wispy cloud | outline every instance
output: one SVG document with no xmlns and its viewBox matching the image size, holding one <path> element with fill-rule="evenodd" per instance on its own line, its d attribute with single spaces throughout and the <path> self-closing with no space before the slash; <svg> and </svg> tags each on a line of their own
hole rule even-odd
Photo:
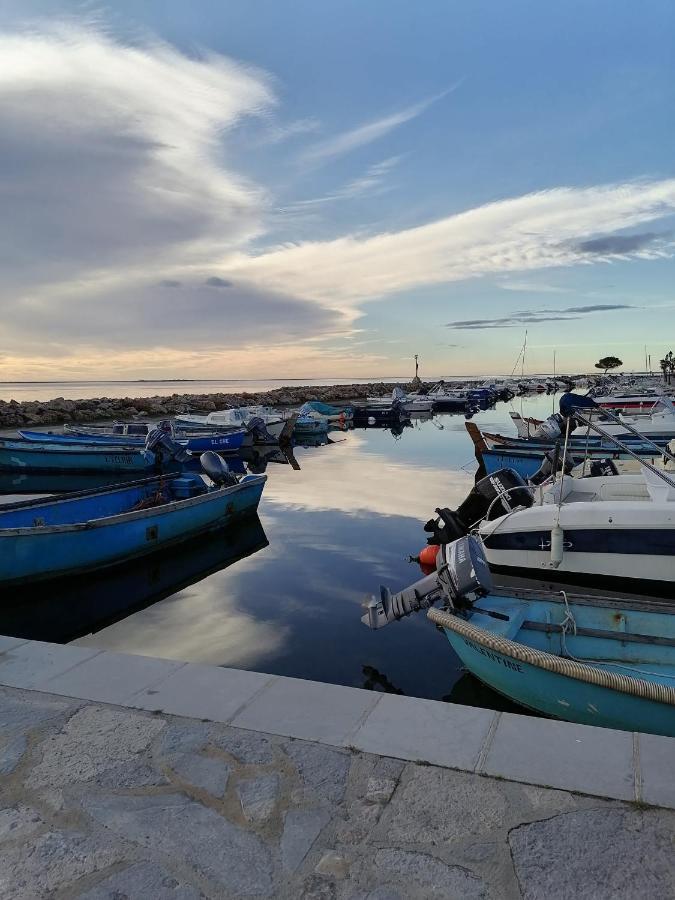
<svg viewBox="0 0 675 900">
<path fill-rule="evenodd" d="M 446 323 L 446 327 L 456 330 L 477 330 L 528 326 L 551 321 L 564 321 L 577 319 L 595 312 L 629 309 L 635 308 L 627 304 L 593 304 L 589 305 L 567 307 L 559 310 L 530 310 L 520 311 L 504 317 L 461 320 Z"/>
<path fill-rule="evenodd" d="M 542 283 L 522 281 L 506 281 L 498 283 L 498 287 L 503 290 L 518 292 L 533 293 L 541 294 L 542 293 L 549 293 L 558 294 L 569 293 L 570 289 L 568 288 Z"/>
<path fill-rule="evenodd" d="M 317 142 L 305 149 L 301 156 L 302 163 L 320 164 L 378 140 L 382 138 L 395 129 L 419 116 L 435 103 L 456 89 L 461 82 L 457 83 L 446 90 L 392 114 L 361 125 L 356 128 L 342 132 L 324 140 Z"/>
<path fill-rule="evenodd" d="M 385 190 L 385 182 L 388 175 L 400 162 L 402 156 L 394 156 L 368 167 L 363 175 L 358 178 L 354 179 L 332 193 L 319 197 L 300 200 L 285 207 L 280 211 L 284 213 L 341 200 L 358 198 Z"/>
<path fill-rule="evenodd" d="M 656 181 L 639 181 L 582 188 L 564 187 L 495 202 L 413 228 L 367 236 L 352 233 L 330 241 L 316 241 L 274 248 L 253 257 L 240 254 L 227 263 L 228 274 L 301 296 L 348 311 L 355 310 L 364 302 L 421 286 L 455 282 L 484 275 L 519 273 L 605 261 L 615 256 L 584 253 L 578 246 L 600 233 L 611 234 L 664 218 L 675 213 L 675 179 Z M 672 251 L 663 246 L 655 255 L 666 255 Z M 643 249 L 636 254 L 652 253 Z"/>
</svg>

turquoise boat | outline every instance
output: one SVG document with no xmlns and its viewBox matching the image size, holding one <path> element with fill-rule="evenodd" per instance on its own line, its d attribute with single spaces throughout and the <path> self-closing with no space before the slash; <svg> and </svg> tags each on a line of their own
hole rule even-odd
<svg viewBox="0 0 675 900">
<path fill-rule="evenodd" d="M 379 603 L 373 600 L 362 620 L 374 629 L 418 610 L 426 610 L 429 620 L 441 628 L 466 669 L 488 686 L 521 705 L 547 716 L 590 725 L 675 736 L 675 607 L 662 601 L 509 590 L 495 590 L 480 543 L 471 536 L 440 547 L 436 561 L 437 571 L 395 595 L 382 588 Z M 432 608 L 440 600 L 443 609 Z"/>
<path fill-rule="evenodd" d="M 0 507 L 0 585 L 4 586 L 81 573 L 164 549 L 192 537 L 230 524 L 241 517 L 253 514 L 257 509 L 266 477 L 249 475 L 237 479 L 214 453 L 210 455 L 220 462 L 201 459 L 210 477 L 195 473 L 160 476 L 101 489 L 13 503 Z"/>
<path fill-rule="evenodd" d="M 157 459 L 153 452 L 137 446 L 113 447 L 94 444 L 88 445 L 79 445 L 40 443 L 18 439 L 0 439 L 0 470 L 8 471 L 81 473 L 94 472 L 151 472 L 156 465 Z"/>
</svg>

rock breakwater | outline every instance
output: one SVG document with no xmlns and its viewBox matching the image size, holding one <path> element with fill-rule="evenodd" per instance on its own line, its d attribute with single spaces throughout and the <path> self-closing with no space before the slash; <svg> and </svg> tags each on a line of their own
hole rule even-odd
<svg viewBox="0 0 675 900">
<path fill-rule="evenodd" d="M 254 405 L 285 406 L 299 405 L 311 399 L 331 403 L 341 403 L 364 399 L 369 396 L 386 396 L 400 383 L 377 382 L 365 384 L 281 387 L 270 391 L 253 393 L 175 394 L 168 396 L 109 398 L 105 397 L 77 400 L 58 398 L 47 401 L 0 401 L 0 428 L 21 428 L 29 426 L 57 425 L 69 422 L 90 422 L 118 419 L 127 420 L 135 417 L 162 418 L 189 411 L 203 413 L 230 407 Z"/>
</svg>

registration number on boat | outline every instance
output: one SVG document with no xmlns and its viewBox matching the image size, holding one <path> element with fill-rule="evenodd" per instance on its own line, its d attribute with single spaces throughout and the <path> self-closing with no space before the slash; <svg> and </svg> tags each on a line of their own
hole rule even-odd
<svg viewBox="0 0 675 900">
<path fill-rule="evenodd" d="M 492 661 L 497 663 L 502 666 L 511 670 L 522 673 L 523 671 L 521 664 L 511 659 L 502 656 L 463 637 L 464 643 L 471 649 L 479 653 Z"/>
<path fill-rule="evenodd" d="M 133 461 L 132 455 L 128 454 L 115 454 L 113 455 L 106 455 L 104 459 L 106 463 L 118 464 L 131 465 Z"/>
</svg>

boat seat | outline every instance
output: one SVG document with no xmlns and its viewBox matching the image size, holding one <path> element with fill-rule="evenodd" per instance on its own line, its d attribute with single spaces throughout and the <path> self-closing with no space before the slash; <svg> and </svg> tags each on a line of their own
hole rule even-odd
<svg viewBox="0 0 675 900">
<path fill-rule="evenodd" d="M 661 503 L 666 502 L 675 502 L 675 477 L 669 475 L 670 479 L 674 484 L 668 484 L 661 478 L 650 470 L 643 468 L 643 475 L 648 493 L 653 502 Z"/>
<path fill-rule="evenodd" d="M 599 500 L 645 500 L 649 499 L 649 494 L 645 485 L 638 483 L 624 483 L 620 476 L 617 479 L 611 478 L 601 485 L 597 493 Z"/>
</svg>

